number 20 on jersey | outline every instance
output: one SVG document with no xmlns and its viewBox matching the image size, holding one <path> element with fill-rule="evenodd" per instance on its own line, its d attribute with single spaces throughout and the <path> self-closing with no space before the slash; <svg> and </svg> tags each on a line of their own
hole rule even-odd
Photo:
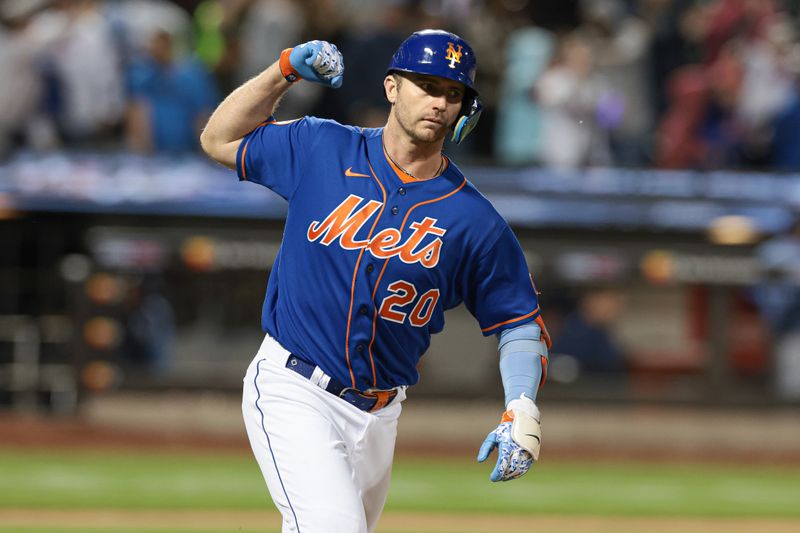
<svg viewBox="0 0 800 533">
<path fill-rule="evenodd" d="M 440 294 L 439 289 L 433 288 L 418 297 L 418 291 L 412 283 L 403 280 L 399 280 L 389 284 L 388 289 L 391 294 L 384 298 L 379 309 L 379 314 L 383 319 L 402 324 L 408 319 L 409 324 L 416 327 L 421 327 L 428 323 L 432 316 Z"/>
</svg>

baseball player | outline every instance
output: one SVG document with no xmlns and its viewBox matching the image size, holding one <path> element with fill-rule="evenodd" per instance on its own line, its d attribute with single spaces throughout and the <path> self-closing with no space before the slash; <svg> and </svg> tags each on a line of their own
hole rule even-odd
<svg viewBox="0 0 800 533">
<path fill-rule="evenodd" d="M 243 411 L 248 437 L 272 498 L 283 515 L 283 532 L 322 533 L 374 532 L 387 495 L 398 419 L 407 388 L 418 382 L 417 363 L 429 345 L 431 335 L 444 329 L 444 311 L 464 303 L 476 318 L 484 335 L 498 335 L 506 410 L 479 450 L 478 460 L 483 462 L 496 447 L 499 453 L 490 480 L 509 480 L 523 475 L 539 457 L 541 433 L 538 409 L 534 402 L 546 365 L 549 339 L 541 318 L 536 292 L 520 246 L 506 222 L 442 151 L 447 135 L 458 144 L 474 129 L 482 108 L 475 85 L 476 59 L 470 46 L 458 36 L 438 29 L 413 33 L 394 54 L 383 82 L 385 95 L 391 106 L 385 128 L 365 129 L 311 117 L 281 122 L 272 117 L 280 97 L 302 79 L 338 89 L 343 82 L 344 60 L 334 44 L 315 40 L 283 51 L 278 61 L 230 94 L 212 115 L 200 139 L 209 157 L 236 170 L 240 179 L 264 185 L 289 201 L 281 249 L 271 271 L 261 319 L 266 335 L 244 378 Z"/>
</svg>

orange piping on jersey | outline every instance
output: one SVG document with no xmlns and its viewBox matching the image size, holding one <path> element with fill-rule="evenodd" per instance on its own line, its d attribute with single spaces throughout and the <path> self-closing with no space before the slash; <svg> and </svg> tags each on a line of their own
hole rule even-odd
<svg viewBox="0 0 800 533">
<path fill-rule="evenodd" d="M 356 386 L 355 376 L 350 362 L 349 351 L 349 338 L 351 321 L 353 308 L 355 284 L 360 263 L 366 248 L 361 248 L 354 270 L 351 285 L 351 291 L 346 333 L 346 360 L 351 378 L 351 385 L 354 389 Z M 382 192 L 383 200 L 380 210 L 377 217 L 369 231 L 367 241 L 371 240 L 375 228 L 383 213 L 386 202 L 386 193 L 385 189 L 370 165 L 370 169 Z M 370 359 L 372 367 L 373 377 L 373 383 L 376 381 L 375 376 L 375 366 L 370 353 Z"/>
<path fill-rule="evenodd" d="M 484 332 L 489 331 L 495 328 L 508 324 L 523 320 L 532 316 L 539 312 L 539 307 L 537 306 L 535 310 L 525 315 L 511 319 L 498 323 L 486 328 L 484 328 L 480 331 Z"/>
<path fill-rule="evenodd" d="M 247 177 L 246 170 L 246 158 L 245 158 L 250 139 L 248 139 L 245 144 L 242 150 L 241 159 L 241 165 L 243 180 L 245 181 L 249 181 Z"/>
<path fill-rule="evenodd" d="M 544 322 L 543 318 L 541 314 L 534 320 L 540 328 L 541 335 L 545 342 L 548 349 L 550 349 L 552 342 L 548 331 Z M 532 274 L 529 273 L 529 277 L 534 291 L 534 294 L 538 296 L 540 294 L 533 280 Z"/>
<path fill-rule="evenodd" d="M 401 234 L 412 211 L 418 207 L 430 203 L 434 203 L 447 198 L 453 195 L 462 189 L 467 183 L 466 177 L 461 184 L 454 190 L 440 197 L 418 203 L 412 206 L 406 214 L 401 224 L 400 229 Z M 377 315 L 377 305 L 374 305 L 373 320 L 372 337 L 368 347 L 368 351 L 373 370 L 373 386 L 377 386 L 373 355 L 372 354 L 372 349 L 375 339 Z M 390 259 L 386 259 L 373 289 L 372 298 L 373 303 L 378 304 L 375 300 L 377 289 Z M 374 173 L 371 166 L 370 170 Z"/>
<path fill-rule="evenodd" d="M 250 139 L 248 139 L 242 151 L 241 158 L 241 164 L 243 180 L 245 181 L 249 181 L 246 174 L 246 161 L 245 157 L 247 149 L 248 148 Z M 273 120 L 267 120 L 260 123 L 249 133 L 251 133 L 260 127 L 275 122 L 274 118 Z"/>
<path fill-rule="evenodd" d="M 373 315 L 372 334 L 370 342 L 368 346 L 368 352 L 372 366 L 373 374 L 373 386 L 376 387 L 377 383 L 376 373 L 372 351 L 372 348 L 375 340 L 378 308 L 375 298 L 378 286 L 390 259 L 386 259 L 377 279 L 373 289 L 372 298 L 374 305 Z"/>
</svg>

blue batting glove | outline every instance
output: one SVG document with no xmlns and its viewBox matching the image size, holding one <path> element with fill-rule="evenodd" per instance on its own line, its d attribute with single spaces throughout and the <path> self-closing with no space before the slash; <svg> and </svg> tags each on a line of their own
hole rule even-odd
<svg viewBox="0 0 800 533">
<path fill-rule="evenodd" d="M 490 432 L 480 448 L 477 458 L 478 462 L 484 462 L 495 448 L 499 450 L 496 464 L 490 475 L 490 480 L 494 482 L 515 479 L 527 473 L 533 463 L 533 459 L 530 453 L 523 449 L 512 440 L 511 433 L 511 422 L 503 422 L 494 431 Z"/>
<path fill-rule="evenodd" d="M 339 88 L 343 83 L 344 62 L 343 57 L 335 45 L 325 41 L 315 40 L 294 47 L 289 56 L 289 62 L 301 78 L 335 88 Z"/>
<path fill-rule="evenodd" d="M 477 462 L 484 462 L 498 444 L 496 431 L 492 431 L 488 435 L 480 447 L 477 458 Z M 499 462 L 499 460 L 490 476 L 491 481 L 498 481 L 501 475 Z"/>
<path fill-rule="evenodd" d="M 518 478 L 529 471 L 534 462 L 538 460 L 541 442 L 541 428 L 539 411 L 534 402 L 522 394 L 519 399 L 511 400 L 497 428 L 488 434 L 480 448 L 477 458 L 478 462 L 484 462 L 496 447 L 498 451 L 497 461 L 490 477 L 491 482 L 504 481 Z"/>
</svg>

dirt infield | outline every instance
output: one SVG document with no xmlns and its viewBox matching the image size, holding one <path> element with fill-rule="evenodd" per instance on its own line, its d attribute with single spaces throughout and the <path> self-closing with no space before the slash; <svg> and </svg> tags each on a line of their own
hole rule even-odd
<svg viewBox="0 0 800 533">
<path fill-rule="evenodd" d="M 386 512 L 378 528 L 383 533 L 493 533 L 499 531 L 506 533 L 529 533 L 533 531 L 545 531 L 549 533 L 639 533 L 643 531 L 650 533 L 753 533 L 795 533 L 800 525 L 797 521 L 764 519 L 649 518 L 537 516 L 467 515 L 459 514 Z M 135 511 L 113 510 L 69 511 L 0 510 L 0 527 L 80 528 L 109 529 L 123 527 L 146 531 L 150 529 L 172 529 L 176 531 L 197 529 L 231 531 L 271 528 L 277 531 L 280 527 L 280 516 L 274 512 L 232 511 Z"/>
</svg>

